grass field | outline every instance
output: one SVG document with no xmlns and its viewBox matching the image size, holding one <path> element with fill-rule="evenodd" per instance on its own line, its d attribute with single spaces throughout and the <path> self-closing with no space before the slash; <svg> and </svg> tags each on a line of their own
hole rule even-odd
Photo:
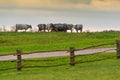
<svg viewBox="0 0 120 80">
<path fill-rule="evenodd" d="M 86 56 L 76 57 L 75 61 L 81 61 L 86 63 L 83 63 L 77 64 L 73 67 L 72 68 L 69 64 L 69 57 L 66 57 L 65 59 L 53 61 L 51 62 L 38 62 L 40 61 L 34 62 L 22 62 L 23 66 L 47 66 L 51 65 L 68 64 L 68 65 L 61 66 L 57 67 L 41 68 L 23 68 L 22 72 L 17 72 L 16 69 L 9 70 L 5 71 L 2 71 L 0 70 L 0 80 L 119 80 L 120 68 L 120 60 L 115 58 L 116 54 L 114 53 L 107 53 L 105 54 L 100 54 L 90 55 Z M 0 35 L 0 53 L 1 55 L 5 54 L 9 54 L 14 53 L 16 49 L 21 49 L 25 52 L 43 51 L 60 50 L 66 50 L 71 46 L 73 46 L 77 48 L 82 48 L 90 46 L 99 44 L 115 42 L 115 41 L 120 39 L 120 32 L 103 32 L 83 33 L 78 33 L 80 34 L 72 33 L 27 33 L 22 32 L 24 33 L 1 32 Z M 2 68 L 9 68 L 14 67 L 17 65 L 16 62 L 12 62 L 8 61 L 6 62 L 0 62 L 0 69 Z M 60 58 L 64 58 L 62 57 L 55 57 L 51 58 L 46 58 L 28 59 L 31 60 L 51 60 Z M 100 61 L 90 62 L 85 62 L 87 61 L 96 60 L 104 58 L 108 58 L 106 57 L 112 57 L 112 58 Z M 109 45 L 107 46 L 102 46 L 105 47 L 113 47 L 116 45 Z"/>
<path fill-rule="evenodd" d="M 24 52 L 28 52 L 43 51 L 60 50 L 66 50 L 71 46 L 73 46 L 77 48 L 81 48 L 89 46 L 94 45 L 105 43 L 109 43 L 114 42 L 119 39 L 120 39 L 120 32 L 100 32 L 86 33 L 82 33 L 76 34 L 78 33 L 71 33 L 73 34 L 69 33 L 31 33 L 27 32 L 29 33 L 21 32 L 23 33 L 18 32 L 20 33 L 10 32 L 0 32 L 0 55 L 6 54 L 10 54 L 15 52 L 17 48 L 18 49 L 22 49 Z M 110 45 L 108 46 L 103 46 L 106 47 L 112 47 L 116 45 Z"/>
<path fill-rule="evenodd" d="M 34 65 L 32 66 L 39 65 L 43 65 L 41 66 L 49 65 L 60 64 L 64 63 L 68 63 L 68 65 L 56 67 L 44 68 L 31 68 L 23 69 L 22 72 L 17 72 L 16 69 L 12 70 L 2 71 L 0 71 L 0 80 L 120 80 L 119 78 L 120 72 L 120 60 L 115 57 L 116 54 L 114 53 L 107 53 L 105 54 L 100 54 L 90 55 L 86 56 L 76 57 L 76 61 L 87 61 L 100 59 L 108 57 L 112 57 L 112 58 L 100 61 L 91 62 L 87 62 L 78 64 L 73 67 L 69 66 L 69 58 L 68 58 L 61 60 L 54 61 L 50 62 L 23 62 L 23 65 L 25 66 Z M 16 63 L 14 62 L 0 62 L 0 68 L 6 68 L 16 66 Z M 32 60 L 42 60 L 53 59 L 62 58 L 60 57 L 52 57 L 54 58 L 50 58 L 34 59 L 29 59 Z"/>
</svg>

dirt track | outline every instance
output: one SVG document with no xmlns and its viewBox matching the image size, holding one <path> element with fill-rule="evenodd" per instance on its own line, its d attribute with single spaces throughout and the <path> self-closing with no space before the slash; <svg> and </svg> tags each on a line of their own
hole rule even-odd
<svg viewBox="0 0 120 80">
<path fill-rule="evenodd" d="M 68 56 L 69 54 L 69 52 L 65 51 L 58 51 L 54 52 L 46 52 L 36 53 L 30 54 L 22 55 L 22 59 L 29 58 L 39 58 L 48 57 L 61 56 Z M 90 49 L 78 51 L 75 51 L 75 55 L 82 55 L 87 54 L 91 54 L 104 51 L 111 49 L 116 49 L 114 48 L 101 48 L 97 49 Z M 12 55 L 9 55 L 5 56 L 0 56 L 0 61 L 9 60 L 15 60 L 16 58 L 16 56 Z M 106 51 L 109 52 L 115 52 L 115 50 L 110 50 L 112 51 Z"/>
</svg>

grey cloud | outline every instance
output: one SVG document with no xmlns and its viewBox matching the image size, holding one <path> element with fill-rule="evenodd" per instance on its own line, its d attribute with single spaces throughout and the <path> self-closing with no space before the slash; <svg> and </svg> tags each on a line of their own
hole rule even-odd
<svg viewBox="0 0 120 80">
<path fill-rule="evenodd" d="M 66 0 L 72 3 L 81 3 L 88 4 L 92 1 L 90 0 Z"/>
<path fill-rule="evenodd" d="M 10 6 L 16 4 L 16 1 L 14 0 L 0 0 L 0 6 Z"/>
<path fill-rule="evenodd" d="M 94 5 L 92 6 L 91 2 L 94 1 L 108 1 L 106 3 L 109 1 L 115 1 L 113 0 L 58 0 L 60 1 L 56 0 L 50 0 L 51 4 L 50 2 L 50 6 L 49 4 L 48 6 L 43 4 L 43 6 L 40 6 L 37 4 L 35 4 L 39 6 L 33 6 L 30 5 L 26 6 L 22 6 L 15 4 L 15 0 L 10 0 L 13 2 L 11 2 L 12 4 L 14 1 L 14 5 L 9 6 L 11 5 L 0 5 L 0 9 L 5 10 L 3 9 L 7 10 L 11 10 L 9 11 L 16 10 L 27 10 L 25 11 L 29 10 L 36 11 L 42 10 L 45 11 L 60 12 L 72 11 L 77 10 L 81 10 L 79 11 L 84 10 L 98 10 L 99 11 L 101 7 L 101 10 L 105 11 L 107 10 L 104 10 L 106 7 L 105 8 L 99 4 L 98 6 Z M 110 5 L 108 5 L 107 9 L 110 9 L 109 11 L 113 11 L 111 9 L 111 3 Z M 115 9 L 120 7 L 114 7 L 112 8 Z M 116 1 L 120 1 L 120 0 L 116 0 Z M 85 5 L 82 7 L 80 6 Z M 45 1 L 50 1 L 48 0 L 47 0 Z M 115 11 L 120 11 L 118 10 L 117 10 Z M 115 6 L 115 3 L 114 4 Z M 112 5 L 113 6 L 113 3 Z"/>
<path fill-rule="evenodd" d="M 81 3 L 86 4 L 90 4 L 91 0 L 59 0 L 61 1 L 54 0 L 54 1 L 59 3 L 63 3 L 70 4 L 68 3 L 72 4 L 76 4 Z"/>
</svg>

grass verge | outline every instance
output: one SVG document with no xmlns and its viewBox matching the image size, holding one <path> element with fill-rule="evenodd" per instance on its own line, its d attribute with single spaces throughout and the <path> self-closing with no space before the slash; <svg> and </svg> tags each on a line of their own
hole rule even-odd
<svg viewBox="0 0 120 80">
<path fill-rule="evenodd" d="M 76 61 L 81 61 L 85 63 L 82 63 L 78 64 L 73 67 L 72 68 L 69 64 L 69 59 L 67 56 L 65 59 L 57 60 L 50 62 L 52 61 L 44 62 L 23 62 L 23 65 L 26 66 L 32 65 L 33 66 L 42 66 L 58 64 L 68 63 L 68 65 L 56 67 L 44 68 L 27 68 L 22 70 L 22 72 L 17 72 L 16 69 L 12 70 L 2 71 L 0 71 L 0 80 L 36 80 L 34 79 L 41 80 L 119 80 L 120 68 L 120 60 L 115 58 L 115 53 L 108 53 L 104 54 L 98 54 L 90 55 L 86 56 L 76 57 Z M 8 61 L 6 62 L 0 62 L 0 68 L 5 68 L 9 67 L 16 66 L 16 64 L 17 63 Z M 64 58 L 62 57 L 55 57 L 51 58 L 47 58 L 27 59 L 28 60 L 51 60 L 60 58 Z M 85 62 L 88 61 L 101 59 L 104 58 L 109 58 L 105 60 L 90 62 Z M 110 59 L 109 57 L 111 57 Z"/>
</svg>

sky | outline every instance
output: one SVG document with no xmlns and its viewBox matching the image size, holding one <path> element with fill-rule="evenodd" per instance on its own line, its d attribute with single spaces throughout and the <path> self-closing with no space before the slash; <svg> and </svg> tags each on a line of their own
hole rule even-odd
<svg viewBox="0 0 120 80">
<path fill-rule="evenodd" d="M 35 25 L 43 23 L 47 24 L 52 23 L 59 23 L 78 24 L 83 24 L 84 30 L 96 31 L 107 30 L 120 30 L 120 0 L 0 0 L 0 27 L 6 26 L 6 27 L 10 26 L 14 26 L 16 24 L 30 24 L 34 27 L 38 27 Z"/>
</svg>

